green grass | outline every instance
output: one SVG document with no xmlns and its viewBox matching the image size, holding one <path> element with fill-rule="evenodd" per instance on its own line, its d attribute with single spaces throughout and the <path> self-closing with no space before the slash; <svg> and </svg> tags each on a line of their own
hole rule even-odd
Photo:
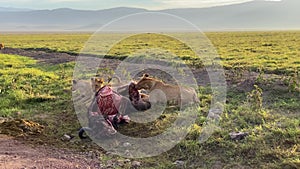
<svg viewBox="0 0 300 169">
<path fill-rule="evenodd" d="M 0 107 L 1 105 L 0 114 L 5 117 L 33 118 L 43 114 L 49 115 L 57 113 L 59 111 L 65 110 L 59 106 L 64 106 L 65 101 L 70 101 L 71 76 L 74 63 L 68 70 L 63 72 L 65 77 L 61 77 L 62 73 L 61 66 L 43 67 L 37 64 L 36 61 L 22 56 L 0 54 L 0 75 L 1 73 L 0 80 L 1 84 L 0 89 Z M 52 108 L 59 108 L 56 110 Z"/>
<path fill-rule="evenodd" d="M 277 74 L 290 73 L 300 69 L 300 31 L 293 31 L 285 32 L 217 32 L 205 33 L 216 49 L 226 69 L 237 69 L 258 71 L 260 70 Z M 86 42 L 91 36 L 91 34 L 50 34 L 1 34 L 0 41 L 9 47 L 40 49 L 72 53 L 79 53 L 84 47 Z M 162 50 L 166 50 L 174 54 L 184 60 L 191 65 L 201 65 L 201 60 L 197 59 L 189 47 L 174 38 L 155 34 L 148 34 L 136 35 L 132 35 L 116 45 L 109 51 L 107 55 L 116 58 L 120 57 L 131 56 L 138 50 L 153 48 L 158 48 Z M 97 42 L 97 46 L 89 46 L 88 50 L 93 53 L 103 53 L 113 41 L 120 39 L 125 34 L 100 34 L 101 41 Z M 182 33 L 175 36 L 189 39 L 191 42 L 196 41 L 199 36 L 194 33 Z M 203 44 L 198 44 L 204 51 L 207 45 Z"/>
<path fill-rule="evenodd" d="M 26 34 L 1 34 L 0 39 L 1 42 L 5 44 L 5 46 L 10 47 L 28 49 L 38 49 L 63 52 L 77 53 L 81 50 L 84 45 L 86 41 L 90 36 L 90 34 L 63 34 L 59 33 L 55 34 L 50 33 L 48 34 L 28 34 L 24 33 Z"/>
<path fill-rule="evenodd" d="M 219 166 L 223 168 L 300 168 L 300 123 L 299 112 L 300 92 L 297 87 L 299 76 L 295 70 L 299 70 L 300 64 L 299 49 L 300 32 L 222 32 L 220 33 L 207 33 L 208 38 L 212 41 L 221 57 L 224 66 L 227 70 L 232 72 L 236 79 L 226 79 L 233 83 L 228 90 L 225 110 L 221 117 L 219 129 L 204 143 L 199 144 L 198 139 L 206 119 L 212 97 L 210 88 L 205 86 L 199 86 L 200 109 L 196 121 L 187 137 L 172 149 L 156 157 L 141 159 L 144 168 L 176 168 L 172 163 L 179 159 L 185 162 L 184 168 L 211 168 Z M 65 142 L 60 139 L 65 133 L 76 136 L 79 125 L 71 100 L 71 82 L 74 63 L 55 65 L 40 64 L 27 57 L 12 55 L 0 54 L 0 117 L 24 118 L 36 121 L 45 126 L 45 132 L 40 136 L 36 136 L 33 140 L 38 144 L 42 142 L 49 145 L 74 149 L 82 151 L 96 151 L 100 153 L 99 159 L 105 161 L 113 157 L 103 154 L 101 149 L 88 142 L 82 142 L 77 138 L 72 142 Z M 39 49 L 61 52 L 78 53 L 83 47 L 85 41 L 89 38 L 90 34 L 1 34 L 0 39 L 8 47 Z M 124 56 L 131 56 L 135 50 L 150 47 L 160 47 L 174 53 L 191 65 L 196 67 L 202 65 L 194 63 L 199 61 L 194 59 L 193 53 L 185 46 L 173 39 L 151 34 L 147 34 L 130 38 L 116 46 L 108 54 L 115 59 Z M 176 117 L 176 109 L 166 109 L 163 116 L 152 123 L 142 124 L 136 124 L 132 123 L 121 127 L 121 133 L 146 137 L 160 133 L 173 122 Z M 243 76 L 243 71 L 260 71 L 261 75 L 268 73 L 274 73 L 280 75 L 280 79 L 259 77 L 254 81 L 258 87 L 246 92 L 237 87 L 239 82 L 248 77 Z M 234 131 L 241 131 L 248 132 L 249 136 L 240 141 L 230 140 L 229 133 Z M 116 38 L 121 35 L 101 35 L 108 38 Z M 192 33 L 184 36 L 195 38 Z M 136 38 L 142 39 L 136 42 Z"/>
<path fill-rule="evenodd" d="M 281 74 L 282 73 L 291 72 L 296 69 L 299 70 L 300 52 L 300 34 L 299 30 L 294 32 L 240 32 L 218 33 L 214 33 L 208 34 L 208 38 L 210 38 L 212 42 L 216 47 L 219 54 L 224 62 L 224 67 L 229 68 L 235 67 L 239 67 L 244 69 L 248 69 L 255 70 L 261 69 L 268 72 L 277 73 Z"/>
</svg>

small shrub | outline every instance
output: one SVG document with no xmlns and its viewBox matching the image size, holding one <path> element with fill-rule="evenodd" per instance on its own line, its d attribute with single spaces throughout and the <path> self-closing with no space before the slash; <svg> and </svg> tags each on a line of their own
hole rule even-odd
<svg viewBox="0 0 300 169">
<path fill-rule="evenodd" d="M 289 91 L 292 92 L 300 92 L 300 80 L 299 71 L 295 70 L 293 74 L 292 72 L 292 74 L 288 79 L 288 83 Z"/>
<path fill-rule="evenodd" d="M 256 85 L 254 85 L 255 89 L 248 93 L 247 96 L 247 101 L 250 107 L 253 111 L 258 111 L 262 110 L 263 106 L 262 107 L 263 100 L 262 96 L 263 92 L 261 88 L 260 88 Z"/>
</svg>

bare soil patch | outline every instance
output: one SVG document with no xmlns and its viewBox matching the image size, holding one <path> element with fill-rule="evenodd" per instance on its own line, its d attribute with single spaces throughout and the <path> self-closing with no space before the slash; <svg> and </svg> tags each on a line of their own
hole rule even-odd
<svg viewBox="0 0 300 169">
<path fill-rule="evenodd" d="M 50 64 L 57 64 L 64 63 L 72 61 L 75 61 L 76 57 L 67 53 L 51 52 L 45 50 L 35 49 L 28 49 L 10 48 L 5 48 L 1 50 L 0 49 L 0 53 L 7 54 L 12 54 L 17 55 L 30 57 L 37 60 L 41 63 Z"/>
<path fill-rule="evenodd" d="M 31 169 L 40 168 L 62 169 L 67 168 L 88 168 L 90 167 L 95 168 L 99 168 L 100 164 L 98 161 L 90 159 L 89 158 L 77 153 L 69 151 L 70 150 L 57 149 L 44 146 L 37 146 L 25 144 L 22 140 L 16 140 L 15 138 L 5 135 L 0 135 L 0 168 L 5 169 L 19 169 L 24 168 L 22 169 L 29 168 Z"/>
</svg>

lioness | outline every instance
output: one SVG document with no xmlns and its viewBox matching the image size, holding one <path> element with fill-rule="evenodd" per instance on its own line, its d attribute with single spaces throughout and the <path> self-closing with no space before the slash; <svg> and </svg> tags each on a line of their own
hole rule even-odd
<svg viewBox="0 0 300 169">
<path fill-rule="evenodd" d="M 75 101 L 82 104 L 83 103 L 90 104 L 92 99 L 94 96 L 95 92 L 97 92 L 104 84 L 104 79 L 102 78 L 97 77 L 93 77 L 89 80 L 91 81 L 85 80 L 73 80 L 72 90 L 74 94 L 73 93 L 74 101 Z M 109 82 L 113 87 L 113 88 L 117 90 L 118 88 L 122 89 L 126 87 L 120 86 L 122 87 L 118 87 L 120 81 L 118 77 L 112 77 L 109 81 L 113 80 L 112 79 L 112 78 L 116 78 L 118 82 L 117 83 L 113 83 Z"/>
<path fill-rule="evenodd" d="M 190 87 L 186 87 L 175 85 L 166 84 L 163 82 L 157 79 L 149 77 L 149 75 L 148 74 L 144 74 L 142 78 L 137 82 L 137 88 L 138 90 L 143 89 L 148 90 L 150 94 L 150 98 L 151 102 L 157 103 L 161 103 L 166 101 L 169 103 L 174 103 L 177 105 L 181 105 L 179 104 L 185 105 L 190 103 L 194 103 L 199 102 L 196 91 L 192 88 Z M 153 91 L 157 91 L 159 92 L 154 92 L 155 98 L 151 100 L 151 92 Z"/>
<path fill-rule="evenodd" d="M 0 43 L 0 50 L 3 49 L 4 49 L 4 44 L 2 43 Z"/>
</svg>

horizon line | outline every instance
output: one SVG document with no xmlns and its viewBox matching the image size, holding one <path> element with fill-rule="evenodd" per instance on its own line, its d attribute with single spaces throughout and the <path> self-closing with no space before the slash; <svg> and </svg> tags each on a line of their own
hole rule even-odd
<svg viewBox="0 0 300 169">
<path fill-rule="evenodd" d="M 108 10 L 122 8 L 137 9 L 141 9 L 149 11 L 161 11 L 165 10 L 182 9 L 205 9 L 219 7 L 237 5 L 249 3 L 258 2 L 274 2 L 279 3 L 277 2 L 282 2 L 282 0 L 278 1 L 274 0 L 263 0 L 261 1 L 249 1 L 237 3 L 225 4 L 214 5 L 210 6 L 196 7 L 181 7 L 167 8 L 157 9 L 153 8 L 149 8 L 134 6 L 120 6 L 104 8 L 94 9 L 82 9 L 74 7 L 66 7 L 48 8 L 24 8 L 18 7 L 4 6 L 0 6 L 0 8 L 13 9 L 15 10 L 0 11 L 1 12 L 16 12 L 33 11 L 48 10 L 53 11 L 51 10 L 66 9 L 82 11 L 95 11 Z"/>
</svg>

